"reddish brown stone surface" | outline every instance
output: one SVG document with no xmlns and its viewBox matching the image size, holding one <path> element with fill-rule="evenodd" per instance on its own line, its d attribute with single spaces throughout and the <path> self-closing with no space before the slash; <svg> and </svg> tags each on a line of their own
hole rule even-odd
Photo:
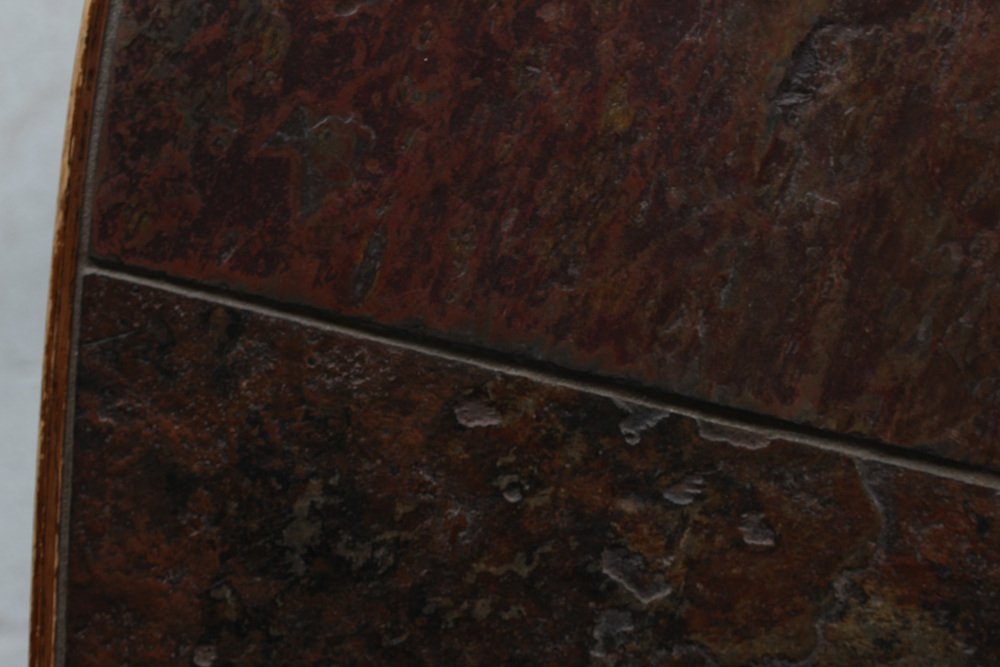
<svg viewBox="0 0 1000 667">
<path fill-rule="evenodd" d="M 709 425 L 665 414 L 628 446 L 623 426 L 654 422 L 606 400 L 105 278 L 91 277 L 84 282 L 74 449 L 67 602 L 67 665 L 753 665 L 988 665 L 1000 662 L 1000 574 L 995 566 L 1000 540 L 1000 505 L 996 493 L 889 469 L 860 467 L 840 456 L 779 442 L 754 450 L 727 445 Z"/>
<path fill-rule="evenodd" d="M 972 489 L 961 484 L 876 466 L 863 472 L 872 498 L 877 504 L 883 525 L 876 554 L 865 571 L 855 572 L 838 584 L 839 611 L 824 622 L 824 643 L 816 655 L 817 665 L 991 665 L 1000 662 L 1000 646 L 995 638 L 979 644 L 948 629 L 979 626 L 981 619 L 1000 618 L 1000 585 L 996 554 L 1000 553 L 1000 531 L 996 520 L 1000 517 L 1000 497 L 997 493 Z"/>
<path fill-rule="evenodd" d="M 985 0 L 783 0 L 765 3 L 672 1 L 500 2 L 302 2 L 210 3 L 175 0 L 127 0 L 115 34 L 110 93 L 96 177 L 92 252 L 102 259 L 537 358 L 839 431 L 851 431 L 978 464 L 1000 465 L 998 232 L 1000 155 L 1000 14 Z"/>
</svg>

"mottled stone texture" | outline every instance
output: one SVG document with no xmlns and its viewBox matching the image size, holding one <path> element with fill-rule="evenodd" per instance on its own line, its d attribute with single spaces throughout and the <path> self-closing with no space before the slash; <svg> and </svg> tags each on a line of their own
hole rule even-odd
<svg viewBox="0 0 1000 667">
<path fill-rule="evenodd" d="M 760 449 L 733 447 L 734 435 L 684 418 L 646 413 L 602 399 L 104 278 L 90 277 L 84 287 L 74 451 L 67 604 L 67 665 L 688 665 L 992 665 L 1000 661 L 996 620 L 1000 614 L 1000 503 L 995 493 L 889 469 L 867 468 L 835 455 L 776 441 Z"/>
<path fill-rule="evenodd" d="M 556 1 L 447 2 L 127 0 L 114 39 L 111 89 L 100 149 L 92 250 L 100 258 L 495 348 L 840 431 L 856 432 L 974 463 L 1000 466 L 1000 339 L 1000 236 L 1000 13 L 986 0 Z"/>
</svg>

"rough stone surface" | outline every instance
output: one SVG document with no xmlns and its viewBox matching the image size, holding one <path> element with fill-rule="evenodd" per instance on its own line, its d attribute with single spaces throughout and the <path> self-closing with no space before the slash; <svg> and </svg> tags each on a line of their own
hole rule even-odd
<svg viewBox="0 0 1000 667">
<path fill-rule="evenodd" d="M 973 463 L 1000 466 L 1000 358 L 996 353 L 1000 320 L 1000 186 L 1000 16 L 986 0 L 536 1 L 420 3 L 371 0 L 229 3 L 185 0 L 128 0 L 114 39 L 113 77 L 99 162 L 92 249 L 102 259 L 312 306 L 631 380 L 725 404 L 924 449 Z"/>
<path fill-rule="evenodd" d="M 700 437 L 696 421 L 664 415 L 630 446 L 618 425 L 629 412 L 606 400 L 105 278 L 86 278 L 81 323 L 67 592 L 67 665 L 786 665 L 986 665 L 1000 662 L 996 620 L 1000 614 L 1000 503 L 995 493 L 891 469 L 862 466 L 835 455 L 778 441 L 754 450 Z M 463 426 L 460 407 L 472 404 L 501 417 Z"/>
</svg>

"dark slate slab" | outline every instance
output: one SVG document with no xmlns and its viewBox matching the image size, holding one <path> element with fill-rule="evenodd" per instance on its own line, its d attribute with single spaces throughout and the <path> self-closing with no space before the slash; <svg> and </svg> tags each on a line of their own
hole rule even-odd
<svg viewBox="0 0 1000 667">
<path fill-rule="evenodd" d="M 85 279 L 80 337 L 67 589 L 67 665 L 618 665 L 881 664 L 980 665 L 1000 663 L 996 620 L 1000 611 L 1000 501 L 993 491 L 869 464 L 789 443 L 759 441 L 679 416 L 642 414 L 634 407 L 312 327 L 106 278 Z"/>
</svg>

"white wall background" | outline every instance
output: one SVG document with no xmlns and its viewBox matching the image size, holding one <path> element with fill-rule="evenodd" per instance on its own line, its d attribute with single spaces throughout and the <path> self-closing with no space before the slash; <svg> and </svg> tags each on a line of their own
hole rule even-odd
<svg viewBox="0 0 1000 667">
<path fill-rule="evenodd" d="M 73 62 L 82 16 L 83 0 L 0 0 L 0 221 L 0 666 L 13 667 L 27 664 L 34 484 L 41 370 L 49 266 L 62 147 Z"/>
</svg>

